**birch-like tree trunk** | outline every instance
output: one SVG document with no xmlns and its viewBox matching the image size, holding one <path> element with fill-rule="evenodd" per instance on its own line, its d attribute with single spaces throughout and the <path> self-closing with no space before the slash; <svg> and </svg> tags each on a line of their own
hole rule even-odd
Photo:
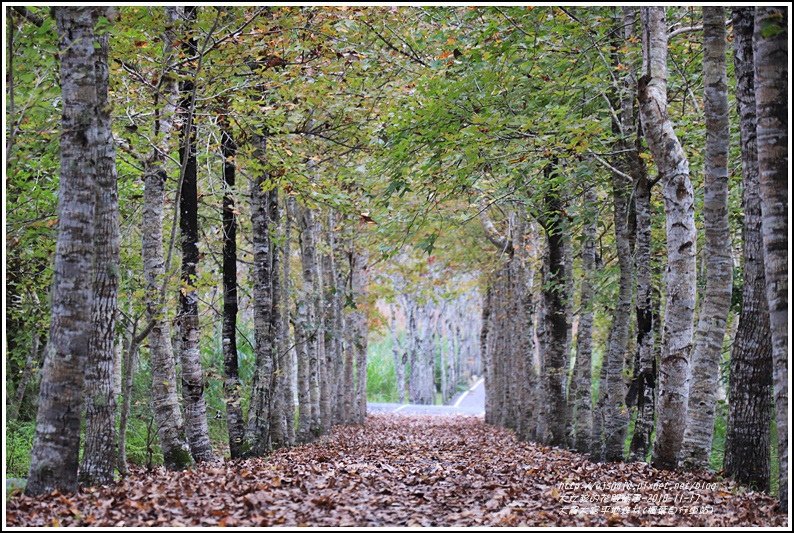
<svg viewBox="0 0 794 533">
<path fill-rule="evenodd" d="M 87 364 L 85 371 L 85 408 L 86 422 L 84 450 L 79 477 L 81 483 L 89 485 L 103 485 L 113 481 L 116 462 L 116 395 L 114 390 L 116 309 L 119 278 L 119 249 L 120 243 L 118 215 L 119 211 L 115 151 L 108 100 L 109 79 L 108 68 L 109 34 L 104 34 L 96 37 L 95 60 L 97 103 L 96 173 L 96 225 L 94 239 L 95 260 L 91 320 L 93 328 L 89 342 Z"/>
<path fill-rule="evenodd" d="M 197 268 L 199 259 L 198 244 L 198 182 L 196 152 L 196 138 L 193 103 L 194 83 L 189 77 L 180 83 L 181 99 L 179 109 L 182 125 L 180 136 L 180 165 L 183 170 L 180 199 L 180 230 L 182 261 L 181 267 L 180 312 L 178 319 L 181 340 L 179 350 L 181 366 L 182 392 L 185 416 L 185 431 L 193 458 L 198 462 L 212 461 L 215 457 L 210 443 L 204 393 L 204 377 L 200 359 L 200 334 L 198 312 Z M 191 33 L 197 14 L 197 6 L 185 6 L 183 11 L 187 31 Z M 186 57 L 193 57 L 197 52 L 196 38 L 183 38 L 183 52 Z"/>
<path fill-rule="evenodd" d="M 275 324 L 277 319 L 274 315 L 274 280 L 278 275 L 273 269 L 273 257 L 274 253 L 273 234 L 275 226 L 270 207 L 271 197 L 277 191 L 263 190 L 269 178 L 266 172 L 260 172 L 250 182 L 250 197 L 253 250 L 253 300 L 254 322 L 255 366 L 251 392 L 247 433 L 251 451 L 256 455 L 266 454 L 271 448 L 270 412 L 273 400 L 273 381 L 275 370 L 274 353 L 276 349 Z M 267 133 L 256 137 L 256 154 L 263 161 L 267 153 Z"/>
<path fill-rule="evenodd" d="M 604 362 L 606 381 L 600 382 L 604 393 L 603 400 L 603 447 L 602 456 L 605 461 L 619 461 L 623 459 L 623 447 L 629 419 L 629 413 L 625 401 L 627 389 L 624 374 L 624 363 L 627 358 L 632 298 L 632 255 L 630 245 L 629 208 L 630 182 L 618 173 L 612 172 L 612 188 L 615 238 L 619 272 L 619 280 L 618 299 L 615 305 Z"/>
<path fill-rule="evenodd" d="M 731 242 L 728 223 L 728 166 L 729 132 L 727 83 L 725 15 L 722 7 L 703 6 L 704 45 L 703 72 L 705 89 L 704 108 L 706 123 L 706 142 L 704 188 L 704 215 L 706 270 L 706 287 L 700 311 L 691 363 L 688 417 L 680 460 L 686 468 L 707 469 L 711 452 L 715 414 L 717 385 L 722 348 L 731 301 L 732 273 Z"/>
<path fill-rule="evenodd" d="M 651 187 L 643 162 L 640 170 L 634 174 L 635 179 L 634 200 L 636 219 L 635 257 L 636 281 L 637 350 L 633 380 L 629 393 L 629 404 L 636 405 L 636 416 L 630 449 L 630 456 L 632 460 L 644 461 L 651 446 L 655 410 L 656 360 L 654 356 L 654 316 L 652 298 L 653 287 L 651 271 Z"/>
<path fill-rule="evenodd" d="M 158 99 L 163 104 L 158 111 L 155 134 L 159 140 L 146 163 L 144 175 L 144 204 L 141 227 L 142 241 L 142 257 L 146 290 L 146 313 L 153 326 L 149 335 L 149 347 L 152 370 L 152 408 L 166 467 L 170 469 L 181 469 L 192 464 L 192 459 L 184 435 L 184 425 L 177 392 L 176 368 L 171 338 L 170 321 L 167 316 L 164 304 L 164 292 L 166 269 L 163 246 L 163 225 L 165 184 L 168 177 L 163 167 L 166 154 L 170 152 L 169 140 L 173 125 L 179 86 L 169 68 L 175 61 L 174 43 L 175 39 L 174 28 L 177 18 L 176 7 L 164 7 L 168 26 L 164 36 L 164 79 Z"/>
<path fill-rule="evenodd" d="M 237 283 L 237 247 L 236 242 L 237 226 L 235 202 L 235 166 L 236 146 L 228 129 L 228 125 L 224 125 L 221 135 L 221 152 L 224 159 L 223 171 L 224 189 L 222 212 L 223 234 L 223 306 L 222 345 L 224 361 L 224 388 L 226 407 L 226 416 L 231 459 L 242 457 L 244 451 L 245 431 L 241 402 L 241 383 L 239 377 L 237 345 L 237 318 L 238 306 Z"/>
<path fill-rule="evenodd" d="M 733 10 L 734 54 L 734 69 L 736 76 L 736 94 L 740 123 L 743 187 L 742 205 L 743 217 L 743 281 L 742 304 L 739 321 L 730 359 L 729 405 L 724 462 L 726 475 L 757 490 L 769 490 L 770 478 L 770 421 L 772 405 L 772 345 L 765 280 L 763 246 L 761 231 L 761 204 L 758 177 L 753 49 L 754 7 L 740 7 Z"/>
<path fill-rule="evenodd" d="M 395 312 L 396 310 L 396 303 L 393 303 L 390 307 L 389 325 L 392 342 L 392 349 L 395 368 L 395 375 L 397 383 L 397 388 L 399 403 L 404 403 L 406 399 L 405 388 L 405 352 L 403 348 L 402 342 L 399 337 L 399 332 L 397 329 Z"/>
<path fill-rule="evenodd" d="M 667 114 L 667 31 L 663 7 L 642 7 L 641 11 L 643 22 L 643 47 L 646 69 L 638 84 L 639 101 L 643 132 L 662 179 L 666 218 L 668 265 L 666 275 L 667 296 L 659 373 L 656 439 L 654 443 L 653 464 L 659 468 L 672 469 L 676 467 L 686 422 L 689 362 L 693 336 L 696 280 L 696 233 L 694 219 L 694 195 L 689 175 L 688 161 Z"/>
<path fill-rule="evenodd" d="M 758 7 L 756 11 L 753 42 L 757 130 L 758 165 L 761 201 L 765 276 L 772 342 L 773 378 L 778 441 L 780 501 L 781 510 L 787 511 L 788 447 L 788 277 L 787 251 L 789 235 L 788 218 L 788 95 L 787 89 L 788 41 L 789 31 L 786 7 Z"/>
<path fill-rule="evenodd" d="M 289 200 L 285 198 L 282 211 L 283 215 L 281 251 L 281 281 L 280 299 L 281 311 L 280 315 L 281 323 L 277 347 L 281 363 L 279 381 L 282 406 L 282 423 L 284 427 L 285 444 L 290 445 L 295 444 L 295 392 L 293 378 L 296 371 L 295 365 L 293 344 L 290 335 L 290 293 L 291 287 L 290 268 L 292 229 L 292 217 L 288 204 Z"/>
<path fill-rule="evenodd" d="M 322 428 L 321 415 L 320 374 L 319 334 L 318 305 L 319 290 L 317 275 L 317 262 L 316 247 L 317 239 L 314 213 L 309 208 L 300 206 L 297 210 L 297 218 L 300 230 L 299 237 L 303 285 L 299 298 L 299 318 L 301 319 L 308 367 L 309 389 L 309 399 L 311 406 L 311 413 L 310 432 L 313 438 L 320 435 Z"/>
<path fill-rule="evenodd" d="M 368 340 L 367 295 L 368 276 L 367 253 L 351 239 L 350 260 L 351 292 L 356 306 L 348 316 L 349 326 L 351 333 L 351 347 L 355 355 L 356 375 L 354 416 L 353 421 L 357 423 L 364 423 L 367 414 L 366 395 L 366 374 Z"/>
<path fill-rule="evenodd" d="M 577 336 L 575 371 L 574 380 L 575 384 L 574 413 L 574 449 L 586 454 L 591 449 L 590 442 L 592 431 L 591 392 L 592 335 L 593 315 L 593 294 L 592 279 L 595 267 L 595 242 L 597 226 L 596 212 L 587 213 L 598 203 L 595 188 L 586 190 L 584 203 L 588 217 L 584 226 L 581 256 L 582 262 L 582 278 L 580 292 L 580 315 Z"/>
<path fill-rule="evenodd" d="M 26 493 L 33 496 L 57 489 L 62 492 L 75 492 L 77 477 L 85 361 L 92 329 L 91 314 L 93 300 L 95 213 L 97 180 L 96 157 L 98 134 L 94 36 L 95 8 L 73 7 L 56 7 L 54 11 L 60 40 L 61 60 L 60 76 L 63 106 L 60 151 L 61 172 L 59 188 L 58 225 L 53 277 L 51 323 L 49 336 L 52 348 L 45 357 L 40 388 L 36 428 Z"/>
</svg>

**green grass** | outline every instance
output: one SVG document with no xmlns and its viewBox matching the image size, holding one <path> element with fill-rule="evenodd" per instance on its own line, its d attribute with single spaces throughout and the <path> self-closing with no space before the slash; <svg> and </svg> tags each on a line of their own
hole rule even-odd
<svg viewBox="0 0 794 533">
<path fill-rule="evenodd" d="M 6 423 L 6 474 L 7 478 L 25 478 L 28 474 L 30 463 L 30 454 L 32 447 L 35 434 L 35 421 L 28 421 L 22 422 L 12 421 Z"/>
<path fill-rule="evenodd" d="M 394 403 L 399 402 L 399 395 L 397 389 L 396 373 L 392 351 L 392 338 L 388 336 L 377 341 L 368 343 L 367 366 L 367 400 L 373 402 Z"/>
<path fill-rule="evenodd" d="M 709 461 L 709 466 L 712 470 L 717 471 L 721 470 L 723 466 L 727 425 L 728 404 L 723 400 L 719 400 L 716 406 L 715 421 L 713 436 L 712 449 Z"/>
</svg>

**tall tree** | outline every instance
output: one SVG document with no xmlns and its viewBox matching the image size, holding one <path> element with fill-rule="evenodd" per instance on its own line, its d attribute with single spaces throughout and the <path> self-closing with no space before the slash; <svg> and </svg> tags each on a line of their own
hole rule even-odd
<svg viewBox="0 0 794 533">
<path fill-rule="evenodd" d="M 278 192 L 274 190 L 266 189 L 270 176 L 266 170 L 260 170 L 250 182 L 251 227 L 253 246 L 253 295 L 255 364 L 248 419 L 248 437 L 252 451 L 259 456 L 271 449 L 270 420 L 270 412 L 274 393 L 273 380 L 275 373 L 274 353 L 277 349 L 276 326 L 278 318 L 274 313 L 278 306 L 274 299 L 274 284 L 278 274 L 273 269 L 275 222 L 271 208 L 270 196 Z M 267 132 L 255 136 L 255 155 L 263 162 L 267 156 Z"/>
<path fill-rule="evenodd" d="M 244 420 L 240 402 L 241 386 L 239 371 L 236 334 L 238 305 L 237 280 L 237 248 L 236 244 L 237 224 L 235 204 L 235 194 L 236 168 L 235 163 L 236 145 L 230 134 L 228 124 L 225 124 L 221 136 L 221 149 L 224 160 L 223 170 L 224 184 L 224 191 L 222 212 L 223 226 L 223 307 L 222 346 L 224 358 L 224 370 L 225 374 L 224 389 L 226 400 L 226 415 L 231 459 L 238 458 L 244 453 Z"/>
<path fill-rule="evenodd" d="M 761 208 L 758 178 L 753 50 L 754 7 L 740 7 L 733 10 L 734 59 L 736 78 L 736 95 L 740 121 L 743 186 L 742 200 L 743 220 L 743 280 L 742 301 L 738 327 L 730 358 L 729 406 L 725 450 L 725 471 L 727 476 L 760 490 L 768 490 L 770 481 L 770 422 L 772 403 L 772 345 L 763 261 L 764 257 L 761 230 Z"/>
<path fill-rule="evenodd" d="M 180 85 L 181 101 L 178 109 L 182 125 L 179 150 L 181 170 L 180 223 L 181 249 L 182 253 L 179 324 L 181 341 L 179 349 L 181 366 L 182 389 L 185 417 L 185 430 L 192 456 L 198 463 L 215 459 L 209 436 L 204 389 L 204 378 L 200 357 L 200 334 L 198 314 L 197 268 L 199 259 L 198 242 L 198 181 L 196 155 L 195 106 L 195 88 L 191 73 L 186 73 Z M 183 12 L 188 36 L 182 40 L 183 55 L 194 58 L 197 52 L 197 40 L 192 35 L 197 13 L 197 6 L 185 6 Z"/>
<path fill-rule="evenodd" d="M 98 107 L 94 39 L 95 7 L 55 7 L 54 12 L 60 41 L 62 112 L 60 146 L 61 171 L 59 188 L 58 233 L 55 255 L 52 295 L 52 316 L 49 336 L 52 347 L 46 355 L 42 372 L 36 428 L 26 493 L 32 495 L 46 493 L 56 489 L 62 492 L 73 492 L 76 488 L 85 365 L 92 329 L 91 319 L 93 302 L 95 214 L 97 179 L 97 148 L 99 139 L 107 139 L 99 134 L 97 117 Z"/>
<path fill-rule="evenodd" d="M 116 394 L 114 387 L 116 309 L 119 278 L 119 253 L 120 241 L 118 216 L 119 212 L 115 147 L 111 129 L 110 105 L 108 99 L 109 80 L 108 65 L 109 33 L 96 36 L 95 57 L 95 66 L 97 101 L 96 176 L 96 223 L 94 239 L 95 261 L 91 320 L 93 327 L 89 342 L 85 375 L 85 406 L 86 422 L 84 451 L 79 474 L 80 482 L 88 484 L 107 484 L 113 480 L 116 463 Z"/>
<path fill-rule="evenodd" d="M 151 154 L 145 163 L 143 211 L 141 224 L 142 244 L 142 256 L 146 293 L 145 299 L 147 316 L 152 324 L 149 336 L 149 347 L 152 370 L 152 407 L 165 464 L 169 469 L 181 469 L 191 464 L 192 460 L 184 434 L 184 424 L 177 393 L 176 366 L 171 339 L 171 326 L 164 307 L 164 300 L 168 262 L 164 257 L 163 238 L 164 195 L 167 176 L 164 166 L 166 154 L 170 153 L 170 135 L 173 129 L 178 97 L 178 83 L 171 69 L 176 61 L 176 51 L 174 45 L 176 38 L 175 28 L 178 18 L 177 8 L 165 6 L 166 26 L 163 41 L 163 72 L 155 101 L 163 103 L 155 110 L 156 116 L 154 136 L 157 140 Z"/>
<path fill-rule="evenodd" d="M 659 468 L 672 469 L 676 467 L 686 422 L 689 361 L 693 336 L 696 281 L 695 259 L 696 237 L 694 218 L 694 194 L 689 175 L 689 163 L 667 113 L 667 44 L 668 38 L 663 7 L 642 7 L 644 74 L 638 81 L 640 113 L 644 135 L 662 179 L 666 219 L 668 265 L 666 275 L 667 300 L 665 308 L 662 352 L 659 373 L 656 439 L 654 443 L 653 464 Z"/>
<path fill-rule="evenodd" d="M 773 352 L 773 371 L 775 408 L 778 440 L 780 503 L 782 509 L 787 511 L 788 449 L 788 282 L 787 247 L 789 235 L 788 218 L 788 99 L 787 87 L 788 43 L 787 9 L 783 7 L 760 7 L 756 9 L 753 41 L 757 131 L 758 166 L 761 200 L 765 274 Z"/>
<path fill-rule="evenodd" d="M 706 140 L 704 186 L 704 214 L 706 273 L 706 285 L 700 312 L 691 363 L 688 417 L 680 460 L 686 468 L 707 468 L 710 459 L 715 416 L 717 385 L 722 348 L 731 301 L 733 267 L 728 219 L 728 162 L 729 136 L 727 71 L 725 58 L 726 48 L 725 15 L 723 7 L 703 6 L 704 55 L 703 60 L 703 76 L 705 89 L 704 106 L 706 125 Z"/>
</svg>

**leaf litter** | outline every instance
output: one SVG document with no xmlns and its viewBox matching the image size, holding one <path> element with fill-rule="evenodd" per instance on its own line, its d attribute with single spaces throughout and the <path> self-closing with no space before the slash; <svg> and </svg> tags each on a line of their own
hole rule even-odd
<svg viewBox="0 0 794 533">
<path fill-rule="evenodd" d="M 8 526 L 544 526 L 659 525 L 690 526 L 785 526 L 787 517 L 777 511 L 777 501 L 768 495 L 746 490 L 709 472 L 672 472 L 656 470 L 644 463 L 593 463 L 583 454 L 518 440 L 511 431 L 484 424 L 480 418 L 374 415 L 362 426 L 340 426 L 314 443 L 275 451 L 268 457 L 197 466 L 184 472 L 133 469 L 127 478 L 113 485 L 84 489 L 72 496 L 54 493 L 37 497 L 17 496 L 7 501 L 6 522 Z"/>
</svg>

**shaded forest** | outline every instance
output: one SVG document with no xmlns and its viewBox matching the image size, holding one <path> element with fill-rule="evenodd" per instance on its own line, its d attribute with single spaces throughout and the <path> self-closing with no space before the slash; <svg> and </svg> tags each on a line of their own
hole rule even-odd
<svg viewBox="0 0 794 533">
<path fill-rule="evenodd" d="M 168 6 L 5 8 L 5 472 L 11 525 L 784 525 L 788 511 L 789 10 L 784 7 L 622 7 L 542 6 L 418 7 Z M 707 512 L 585 512 L 564 499 L 568 474 L 586 483 L 622 480 L 710 483 L 702 503 Z M 234 498 L 211 512 L 191 488 L 183 516 L 172 500 L 154 522 L 156 506 L 134 487 L 159 486 L 165 493 L 192 480 Z M 482 419 L 440 409 L 473 400 L 483 379 Z M 427 415 L 397 415 L 407 406 L 423 406 Z M 97 502 L 122 500 L 115 511 Z"/>
</svg>

